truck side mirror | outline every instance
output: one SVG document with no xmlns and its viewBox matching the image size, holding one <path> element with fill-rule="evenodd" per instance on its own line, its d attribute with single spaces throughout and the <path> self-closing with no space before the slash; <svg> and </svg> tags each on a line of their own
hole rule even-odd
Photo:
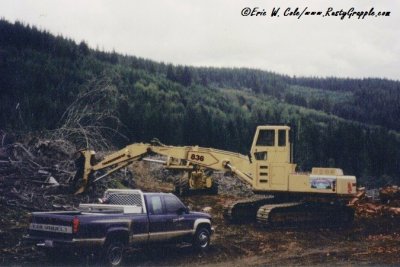
<svg viewBox="0 0 400 267">
<path fill-rule="evenodd" d="M 181 215 L 185 213 L 189 213 L 189 209 L 185 207 L 182 207 L 178 209 L 177 212 L 178 215 Z"/>
</svg>

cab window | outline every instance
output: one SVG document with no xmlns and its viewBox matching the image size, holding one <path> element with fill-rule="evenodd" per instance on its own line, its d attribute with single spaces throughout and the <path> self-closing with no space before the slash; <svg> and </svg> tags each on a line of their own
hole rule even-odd
<svg viewBox="0 0 400 267">
<path fill-rule="evenodd" d="M 150 196 L 149 198 L 148 196 L 149 210 L 150 214 L 155 215 L 163 214 L 163 211 L 161 197 L 159 196 Z"/>
<path fill-rule="evenodd" d="M 275 144 L 275 130 L 260 130 L 256 144 L 258 146 L 274 146 Z"/>
<path fill-rule="evenodd" d="M 286 130 L 279 130 L 278 133 L 278 146 L 282 147 L 285 146 L 286 146 Z"/>
<path fill-rule="evenodd" d="M 165 205 L 166 209 L 166 212 L 169 214 L 174 213 L 172 214 L 176 214 L 179 209 L 181 208 L 185 208 L 185 207 L 176 197 L 172 196 L 164 196 Z"/>
<path fill-rule="evenodd" d="M 256 160 L 267 160 L 267 152 L 265 151 L 261 152 L 255 152 L 254 155 Z"/>
</svg>

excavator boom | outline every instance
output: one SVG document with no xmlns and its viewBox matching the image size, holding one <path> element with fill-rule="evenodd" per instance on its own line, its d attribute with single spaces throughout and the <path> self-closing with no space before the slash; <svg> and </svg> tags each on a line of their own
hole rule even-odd
<svg viewBox="0 0 400 267">
<path fill-rule="evenodd" d="M 125 167 L 149 154 L 155 154 L 167 156 L 167 161 L 158 161 L 158 163 L 163 163 L 167 169 L 191 171 L 195 168 L 209 169 L 221 171 L 231 171 L 248 183 L 252 183 L 250 167 L 251 162 L 248 157 L 240 154 L 227 151 L 195 146 L 167 146 L 157 142 L 151 144 L 139 143 L 131 144 L 120 150 L 104 157 L 100 162 L 93 164 L 95 152 L 88 150 L 79 150 L 80 156 L 77 161 L 77 172 L 75 180 L 80 181 L 79 188 L 76 192 L 76 194 L 84 192 L 87 186 L 111 174 L 120 169 Z M 96 178 L 91 175 L 98 170 L 106 170 L 104 174 Z M 233 167 L 234 164 L 244 170 L 248 172 L 239 171 L 238 167 Z"/>
</svg>

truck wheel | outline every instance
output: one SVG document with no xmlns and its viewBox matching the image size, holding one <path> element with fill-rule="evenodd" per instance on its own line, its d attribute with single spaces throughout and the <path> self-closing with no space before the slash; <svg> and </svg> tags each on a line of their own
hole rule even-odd
<svg viewBox="0 0 400 267">
<path fill-rule="evenodd" d="M 193 241 L 193 245 L 195 249 L 201 251 L 207 251 L 210 245 L 210 232 L 207 228 L 203 227 L 200 227 L 196 232 Z"/>
<path fill-rule="evenodd" d="M 120 265 L 123 261 L 124 257 L 124 245 L 122 242 L 115 240 L 116 241 L 111 240 L 109 244 L 106 246 L 105 257 L 105 263 L 106 263 L 110 266 L 116 266 Z"/>
</svg>

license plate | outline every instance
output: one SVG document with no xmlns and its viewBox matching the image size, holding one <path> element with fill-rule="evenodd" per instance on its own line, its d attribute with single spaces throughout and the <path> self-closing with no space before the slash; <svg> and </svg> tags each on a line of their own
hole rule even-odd
<svg viewBox="0 0 400 267">
<path fill-rule="evenodd" d="M 45 240 L 45 246 L 48 247 L 53 247 L 54 246 L 53 241 L 54 240 Z"/>
<path fill-rule="evenodd" d="M 40 224 L 35 223 L 31 223 L 29 227 L 29 229 L 37 231 L 57 232 L 60 233 L 72 233 L 72 227 L 70 226 L 58 225 Z"/>
</svg>

